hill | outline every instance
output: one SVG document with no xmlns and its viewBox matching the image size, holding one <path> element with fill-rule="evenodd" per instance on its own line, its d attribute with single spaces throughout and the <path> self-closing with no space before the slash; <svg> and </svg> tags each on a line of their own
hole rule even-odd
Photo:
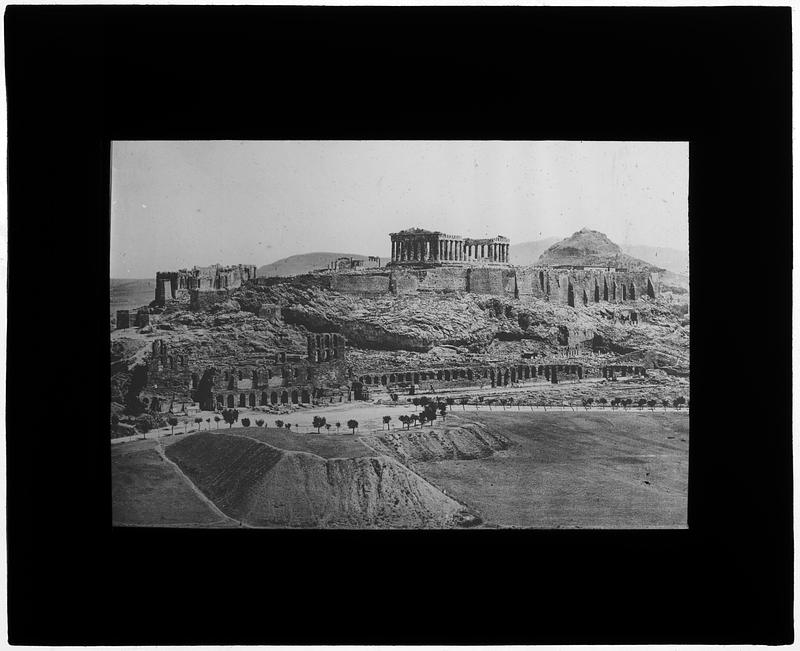
<svg viewBox="0 0 800 651">
<path fill-rule="evenodd" d="M 149 304 L 154 298 L 155 292 L 155 282 L 154 278 L 148 279 L 112 279 L 110 281 L 110 313 L 115 314 L 116 310 L 127 309 L 134 309 L 141 306 Z"/>
<path fill-rule="evenodd" d="M 340 257 L 350 257 L 356 259 L 365 259 L 369 256 L 350 253 L 322 252 L 314 252 L 286 257 L 258 268 L 257 273 L 258 277 L 292 276 L 308 273 L 320 269 L 325 269 L 329 263 Z M 382 258 L 382 265 L 387 261 Z"/>
<path fill-rule="evenodd" d="M 604 233 L 584 228 L 569 237 L 554 244 L 542 253 L 538 260 L 539 264 L 554 265 L 626 267 L 630 269 L 641 270 L 659 270 L 654 265 L 624 253 L 619 246 L 610 240 Z"/>
</svg>

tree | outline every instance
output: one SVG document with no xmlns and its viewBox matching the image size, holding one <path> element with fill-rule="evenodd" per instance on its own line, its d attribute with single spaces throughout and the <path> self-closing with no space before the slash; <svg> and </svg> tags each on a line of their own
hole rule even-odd
<svg viewBox="0 0 800 651">
<path fill-rule="evenodd" d="M 640 398 L 637 403 L 640 410 L 647 404 L 647 400 L 644 398 Z"/>
<path fill-rule="evenodd" d="M 138 424 L 138 428 L 143 434 L 143 439 L 146 439 L 146 435 L 149 431 L 150 429 L 150 425 L 146 422 L 142 422 Z"/>
<path fill-rule="evenodd" d="M 669 404 L 669 400 L 665 399 L 663 399 L 661 404 L 665 412 L 670 403 Z"/>
<path fill-rule="evenodd" d="M 284 428 L 288 430 L 290 430 L 292 426 L 290 422 L 289 424 L 288 422 L 284 424 Z"/>
<path fill-rule="evenodd" d="M 408 416 L 404 415 L 400 415 L 398 418 L 398 419 L 403 425 L 407 426 L 408 424 L 409 419 Z"/>
<path fill-rule="evenodd" d="M 656 400 L 652 399 L 647 401 L 647 406 L 653 411 L 657 404 Z"/>
<path fill-rule="evenodd" d="M 111 422 L 112 426 L 116 427 L 119 423 L 119 418 L 116 414 L 112 414 L 111 417 Z"/>
<path fill-rule="evenodd" d="M 421 428 L 427 420 L 428 420 L 427 415 L 425 412 L 421 412 L 418 416 L 419 423 Z"/>
<path fill-rule="evenodd" d="M 455 402 L 453 397 L 447 397 L 446 401 L 448 406 L 449 405 L 452 409 L 452 406 L 454 403 Z"/>
<path fill-rule="evenodd" d="M 397 393 L 391 393 L 390 396 L 391 400 L 396 403 L 398 401 L 398 397 L 399 397 Z"/>
<path fill-rule="evenodd" d="M 188 418 L 184 418 L 183 417 L 182 422 L 184 426 L 184 431 L 186 434 L 189 421 L 189 419 Z"/>
<path fill-rule="evenodd" d="M 201 417 L 195 417 L 194 421 L 197 426 L 199 431 L 202 421 L 203 423 L 203 418 Z"/>
<path fill-rule="evenodd" d="M 321 429 L 326 423 L 326 417 L 314 416 L 312 426 L 316 428 L 319 434 Z"/>
<path fill-rule="evenodd" d="M 256 418 L 255 423 L 257 427 L 261 427 L 263 426 L 265 422 L 264 419 L 257 419 Z"/>
<path fill-rule="evenodd" d="M 627 398 L 626 400 L 625 398 L 624 404 L 626 409 L 632 405 L 633 404 L 633 400 L 631 398 Z"/>
<path fill-rule="evenodd" d="M 505 411 L 506 405 L 508 401 L 504 398 L 503 398 L 499 400 L 499 401 L 502 406 L 504 411 Z"/>
<path fill-rule="evenodd" d="M 447 405 L 444 403 L 440 403 L 438 408 L 441 416 L 444 421 L 446 418 L 447 409 Z"/>
<path fill-rule="evenodd" d="M 591 407 L 593 405 L 594 401 L 594 399 L 590 397 L 590 398 L 587 399 L 586 402 L 587 407 Z"/>
<path fill-rule="evenodd" d="M 222 412 L 222 417 L 226 423 L 228 423 L 230 428 L 234 422 L 238 421 L 239 412 L 235 409 L 224 409 Z"/>
<path fill-rule="evenodd" d="M 338 433 L 341 426 L 341 424 L 340 422 L 336 422 L 335 425 L 337 429 L 337 433 Z"/>
<path fill-rule="evenodd" d="M 389 429 L 389 424 L 391 420 L 391 416 L 387 415 L 382 418 L 383 422 L 386 426 L 387 430 Z"/>
<path fill-rule="evenodd" d="M 207 425 L 207 429 L 210 430 L 210 425 L 211 419 L 210 417 L 206 419 Z"/>
<path fill-rule="evenodd" d="M 460 403 L 462 406 L 462 411 L 465 411 L 465 405 L 468 404 L 469 400 L 469 398 L 467 397 L 463 397 L 460 399 Z"/>
<path fill-rule="evenodd" d="M 248 418 L 242 418 L 241 422 L 243 427 L 249 427 L 250 425 L 250 419 Z"/>
<path fill-rule="evenodd" d="M 174 435 L 174 427 L 178 425 L 178 420 L 175 416 L 171 416 L 167 418 L 167 423 L 170 425 L 171 429 L 171 435 Z"/>
<path fill-rule="evenodd" d="M 418 397 L 414 397 L 411 401 L 414 406 L 419 406 L 420 404 L 420 398 Z"/>
<path fill-rule="evenodd" d="M 415 426 L 419 418 L 417 414 L 411 414 L 409 417 L 412 425 Z"/>
<path fill-rule="evenodd" d="M 684 397 L 680 396 L 680 397 L 676 398 L 673 403 L 676 409 L 680 409 L 681 405 L 685 404 L 686 401 Z"/>
<path fill-rule="evenodd" d="M 214 421 L 215 421 L 217 425 L 217 430 L 219 427 L 219 423 L 221 420 L 220 416 L 219 415 L 215 415 L 214 417 Z"/>
<path fill-rule="evenodd" d="M 354 420 L 355 419 L 351 419 L 347 421 L 347 425 L 353 432 L 354 435 L 355 433 L 356 428 L 357 429 L 359 425 L 358 421 Z"/>
<path fill-rule="evenodd" d="M 419 400 L 419 405 L 423 407 L 430 403 L 430 398 L 426 396 L 421 396 Z"/>
<path fill-rule="evenodd" d="M 603 397 L 604 398 L 600 398 L 598 401 L 601 406 L 601 408 L 604 408 L 607 403 L 607 399 Z"/>
<path fill-rule="evenodd" d="M 277 428 L 283 428 L 284 423 L 281 419 L 275 421 L 275 424 Z"/>
<path fill-rule="evenodd" d="M 330 430 L 332 426 L 330 423 L 326 423 L 325 425 L 326 431 L 330 431 Z"/>
</svg>

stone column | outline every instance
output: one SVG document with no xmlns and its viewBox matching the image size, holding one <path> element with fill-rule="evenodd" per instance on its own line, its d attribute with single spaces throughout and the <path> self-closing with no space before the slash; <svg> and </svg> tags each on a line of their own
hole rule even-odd
<svg viewBox="0 0 800 651">
<path fill-rule="evenodd" d="M 454 257 L 454 243 L 452 240 L 448 240 L 448 249 L 447 258 L 449 261 L 453 261 Z"/>
<path fill-rule="evenodd" d="M 396 242 L 392 239 L 391 246 L 391 261 L 395 261 Z"/>
</svg>

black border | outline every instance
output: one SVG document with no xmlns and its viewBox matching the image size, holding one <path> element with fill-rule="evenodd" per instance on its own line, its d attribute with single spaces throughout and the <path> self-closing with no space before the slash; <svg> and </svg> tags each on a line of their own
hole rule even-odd
<svg viewBox="0 0 800 651">
<path fill-rule="evenodd" d="M 55 7 L 8 6 L 5 15 L 9 148 L 9 269 L 7 473 L 9 639 L 14 644 L 270 643 L 788 643 L 793 640 L 790 315 L 791 230 L 791 12 L 789 8 L 523 8 Z M 689 531 L 640 532 L 237 532 L 111 529 L 108 498 L 107 363 L 109 140 L 138 139 L 280 138 L 689 140 L 692 289 L 692 424 Z"/>
</svg>

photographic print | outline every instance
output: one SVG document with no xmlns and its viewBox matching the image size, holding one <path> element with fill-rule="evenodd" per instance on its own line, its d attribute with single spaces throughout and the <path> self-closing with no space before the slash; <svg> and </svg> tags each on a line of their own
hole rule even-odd
<svg viewBox="0 0 800 651">
<path fill-rule="evenodd" d="M 678 529 L 687 527 L 690 409 L 688 203 L 689 146 L 687 142 L 471 141 L 118 141 L 112 143 L 111 182 L 110 426 L 113 525 L 151 527 L 393 529 Z"/>
</svg>

